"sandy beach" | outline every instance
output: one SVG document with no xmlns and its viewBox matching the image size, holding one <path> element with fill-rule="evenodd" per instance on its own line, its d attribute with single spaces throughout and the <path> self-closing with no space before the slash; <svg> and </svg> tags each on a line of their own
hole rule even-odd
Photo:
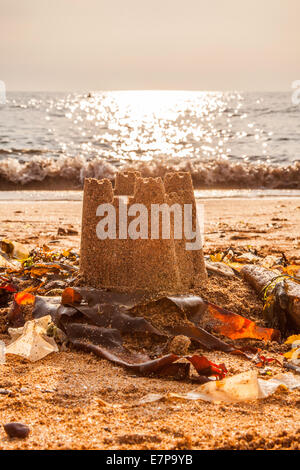
<svg viewBox="0 0 300 470">
<path fill-rule="evenodd" d="M 299 0 L 153 1 L 149 4 L 138 0 L 105 2 L 100 0 L 0 1 L 1 66 L 0 71 L 0 450 L 50 450 L 49 455 L 70 455 L 69 450 L 97 450 L 100 465 L 118 464 L 141 469 L 144 464 L 202 465 L 202 449 L 214 456 L 260 456 L 262 452 L 212 452 L 216 450 L 288 450 L 289 460 L 300 447 L 300 62 Z"/>
<path fill-rule="evenodd" d="M 207 449 L 300 449 L 300 391 L 279 392 L 268 398 L 254 402 L 229 404 L 197 401 L 166 400 L 137 406 L 136 402 L 148 393 L 180 393 L 196 390 L 197 384 L 185 381 L 181 382 L 166 379 L 141 377 L 89 353 L 69 351 L 55 353 L 35 363 L 30 363 L 23 359 L 10 357 L 5 365 L 0 366 L 0 389 L 8 390 L 8 394 L 0 394 L 0 419 L 2 423 L 13 421 L 27 422 L 32 431 L 25 441 L 9 439 L 2 429 L 0 433 L 0 449 Z M 289 261 L 300 262 L 300 198 L 251 199 L 198 199 L 197 203 L 205 206 L 205 233 L 204 248 L 205 254 L 232 247 L 251 246 L 260 250 L 264 255 L 285 253 Z M 46 243 L 51 247 L 79 249 L 80 241 L 81 201 L 1 201 L 0 206 L 0 236 L 27 244 L 32 247 Z M 256 321 L 261 324 L 262 303 L 251 287 L 219 278 L 215 281 L 215 294 L 203 289 L 202 295 L 210 300 Z M 254 364 L 240 357 L 220 352 L 208 352 L 200 349 L 196 351 L 218 363 L 225 362 L 229 375 L 255 368 Z M 256 341 L 267 355 L 280 359 L 285 347 L 271 341 L 265 344 Z M 282 368 L 273 362 L 270 366 L 273 372 L 279 372 Z M 2 330 L 1 339 L 7 342 L 9 336 Z M 58 235 L 62 228 L 67 232 L 63 235 Z"/>
<path fill-rule="evenodd" d="M 279 253 L 283 251 L 294 260 L 300 259 L 300 241 L 299 237 L 300 215 L 300 198 L 276 197 L 278 198 L 251 198 L 197 199 L 197 204 L 204 208 L 204 247 L 206 252 L 225 249 L 232 247 L 251 245 L 255 248 L 263 249 L 265 253 Z M 80 230 L 82 206 L 82 201 L 20 201 L 9 200 L 0 202 L 0 217 L 1 223 L 0 236 L 8 238 L 34 246 L 49 242 L 58 247 L 72 247 L 79 251 L 80 241 Z M 69 235 L 57 235 L 58 228 L 74 229 L 79 234 Z"/>
</svg>

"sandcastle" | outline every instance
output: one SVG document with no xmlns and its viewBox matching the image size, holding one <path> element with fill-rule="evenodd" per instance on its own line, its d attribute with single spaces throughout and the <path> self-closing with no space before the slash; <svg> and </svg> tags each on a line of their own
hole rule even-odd
<svg viewBox="0 0 300 470">
<path fill-rule="evenodd" d="M 171 236 L 167 239 L 162 238 L 162 228 L 159 226 L 159 234 L 157 239 L 152 239 L 150 231 L 151 223 L 151 208 L 153 204 L 168 204 L 169 208 L 173 204 L 189 204 L 192 209 L 192 227 L 196 230 L 196 206 L 190 173 L 182 172 L 169 173 L 165 175 L 164 181 L 160 178 L 142 178 L 138 171 L 119 172 L 116 177 L 114 189 L 110 180 L 106 179 L 100 180 L 89 178 L 85 179 L 83 205 L 82 222 L 80 271 L 87 285 L 99 288 L 110 288 L 129 292 L 139 290 L 150 291 L 154 293 L 164 292 L 171 293 L 186 292 L 204 281 L 207 276 L 205 267 L 202 247 L 191 251 L 186 250 L 186 238 L 174 239 L 174 218 L 171 213 Z M 120 199 L 126 204 L 128 209 L 135 204 L 142 204 L 149 209 L 148 222 L 148 237 L 134 239 L 122 237 L 99 239 L 97 235 L 97 226 L 99 219 L 96 214 L 98 206 L 102 204 L 111 204 L 116 212 L 116 231 L 119 235 L 119 223 Z M 128 217 L 129 222 L 135 217 Z"/>
</svg>

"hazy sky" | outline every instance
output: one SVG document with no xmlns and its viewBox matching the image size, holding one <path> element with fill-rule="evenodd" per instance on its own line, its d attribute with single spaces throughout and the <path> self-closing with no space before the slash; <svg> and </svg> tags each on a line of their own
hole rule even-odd
<svg viewBox="0 0 300 470">
<path fill-rule="evenodd" d="M 94 90 L 129 89 L 251 90 L 290 90 L 292 80 L 300 79 L 300 0 L 294 0 L 0 0 L 0 79 L 5 81 L 8 90 Z"/>
</svg>

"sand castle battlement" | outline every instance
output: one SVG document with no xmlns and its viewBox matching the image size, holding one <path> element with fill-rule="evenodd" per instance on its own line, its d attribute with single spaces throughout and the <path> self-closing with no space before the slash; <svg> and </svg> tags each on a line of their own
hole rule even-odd
<svg viewBox="0 0 300 470">
<path fill-rule="evenodd" d="M 190 204 L 192 208 L 192 227 L 196 228 L 196 207 L 191 177 L 189 173 L 182 172 L 166 174 L 164 181 L 160 178 L 142 178 L 139 172 L 130 171 L 116 174 L 115 189 L 109 179 L 98 180 L 91 178 L 85 179 L 83 205 L 81 245 L 81 255 L 80 270 L 87 284 L 94 287 L 101 287 L 132 291 L 139 289 L 150 291 L 154 293 L 163 292 L 174 293 L 185 292 L 207 279 L 202 248 L 190 251 L 186 250 L 186 238 L 174 239 L 174 225 L 175 219 L 171 212 L 171 236 L 166 239 L 162 237 L 162 231 L 160 226 L 158 239 L 151 239 L 151 215 L 149 210 L 148 219 L 148 237 L 135 239 L 119 237 L 119 221 L 120 199 L 126 201 L 128 211 L 135 204 L 142 204 L 149 209 L 152 204 L 181 204 Z M 97 225 L 100 217 L 96 215 L 98 205 L 106 203 L 113 205 L 116 213 L 116 239 L 99 239 L 97 235 Z M 134 216 L 128 216 L 128 223 L 133 220 Z"/>
<path fill-rule="evenodd" d="M 129 171 L 125 171 L 117 173 L 115 180 L 115 184 L 114 193 L 116 195 L 132 195 L 134 194 L 135 184 L 136 178 L 141 177 L 141 173 L 139 171 L 127 170 Z"/>
</svg>

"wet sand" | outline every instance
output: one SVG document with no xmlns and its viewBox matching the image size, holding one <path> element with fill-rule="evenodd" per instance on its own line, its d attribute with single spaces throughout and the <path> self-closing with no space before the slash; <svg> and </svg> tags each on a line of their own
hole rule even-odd
<svg viewBox="0 0 300 470">
<path fill-rule="evenodd" d="M 300 448 L 300 391 L 280 392 L 266 399 L 248 403 L 226 404 L 171 400 L 136 406 L 136 401 L 148 393 L 187 392 L 197 388 L 196 384 L 163 379 L 139 377 L 107 361 L 85 353 L 69 351 L 53 354 L 33 364 L 19 358 L 8 358 L 7 363 L 0 366 L 0 388 L 8 390 L 8 395 L 0 394 L 0 423 L 20 421 L 30 426 L 31 432 L 26 440 L 9 439 L 1 427 L 0 432 L 0 449 L 215 449 Z M 197 201 L 205 206 L 205 253 L 220 249 L 250 245 L 260 249 L 264 254 L 284 252 L 290 259 L 300 262 L 300 198 L 275 198 L 271 199 L 215 199 Z M 66 202 L 62 201 L 46 202 L 2 201 L 0 205 L 0 238 L 5 237 L 34 246 L 45 243 L 58 248 L 73 247 L 78 251 L 80 240 L 81 201 Z M 230 375 L 255 368 L 254 364 L 242 358 L 220 352 L 207 352 L 199 349 L 199 353 L 218 363 L 225 363 Z M 272 342 L 264 346 L 268 355 L 280 358 L 280 349 Z M 57 235 L 58 228 L 71 228 L 79 233 L 72 235 Z M 270 368 L 275 372 L 279 372 L 280 366 L 271 363 Z M 249 290 L 245 304 L 250 303 L 250 295 L 256 295 Z M 103 401 L 121 406 L 116 407 L 105 405 Z M 0 339 L 8 339 L 3 334 Z"/>
</svg>

